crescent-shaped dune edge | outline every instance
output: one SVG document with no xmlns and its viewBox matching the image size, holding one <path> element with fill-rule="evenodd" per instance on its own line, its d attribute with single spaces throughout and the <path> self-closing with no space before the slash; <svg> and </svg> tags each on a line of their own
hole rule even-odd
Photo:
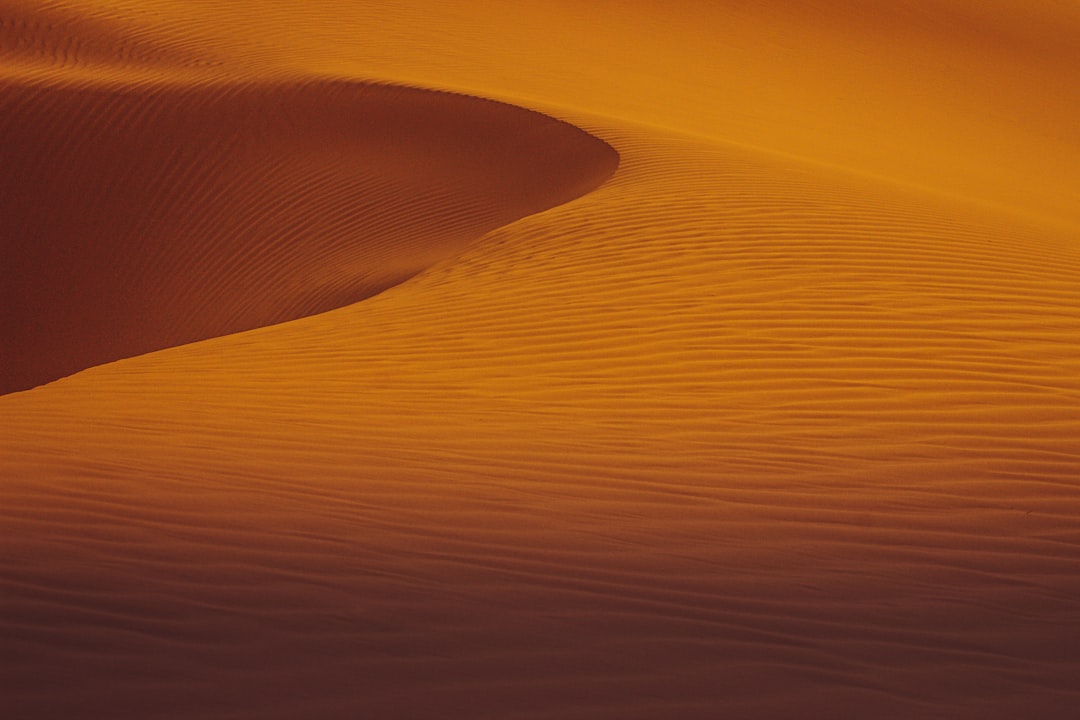
<svg viewBox="0 0 1080 720">
<path fill-rule="evenodd" d="M 567 124 L 513 106 L 452 94 L 368 84 L 313 82 L 194 86 L 60 86 L 25 83 L 5 85 L 0 96 L 0 162 L 5 170 L 0 188 L 0 232 L 6 240 L 0 253 L 0 342 L 9 348 L 0 377 L 0 392 L 23 390 L 99 363 L 318 313 L 366 298 L 450 256 L 486 231 L 592 190 L 615 169 L 618 156 L 608 145 Z"/>
<path fill-rule="evenodd" d="M 1080 216 L 1080 143 L 1074 135 L 1080 10 L 1049 0 L 646 2 L 439 2 L 92 0 L 0 3 L 3 48 L 3 244 L 24 270 L 4 269 L 5 316 L 23 340 L 0 348 L 9 390 L 68 375 L 0 398 L 0 718 L 537 718 L 593 720 L 676 718 L 1073 718 L 1080 703 Z"/>
</svg>

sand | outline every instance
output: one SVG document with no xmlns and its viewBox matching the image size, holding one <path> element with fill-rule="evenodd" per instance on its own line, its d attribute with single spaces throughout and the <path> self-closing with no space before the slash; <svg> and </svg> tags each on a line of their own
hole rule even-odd
<svg viewBox="0 0 1080 720">
<path fill-rule="evenodd" d="M 0 260 L 0 330 L 14 352 L 0 377 L 0 392 L 23 390 L 112 360 L 309 315 L 354 303 L 412 276 L 494 228 L 592 189 L 615 169 L 618 155 L 608 145 L 569 125 L 510 106 L 450 94 L 374 85 L 315 82 L 121 88 L 10 86 L 0 102 L 0 133 L 5 139 L 2 215 L 6 242 Z"/>
<path fill-rule="evenodd" d="M 1080 143 L 1075 136 L 1080 10 L 1055 2 L 846 3 L 781 0 L 729 3 L 343 3 L 155 2 L 2 3 L 2 239 L 5 261 L 0 469 L 0 715 L 41 718 L 787 718 L 791 717 L 1072 718 L 1080 700 L 1080 243 Z"/>
</svg>

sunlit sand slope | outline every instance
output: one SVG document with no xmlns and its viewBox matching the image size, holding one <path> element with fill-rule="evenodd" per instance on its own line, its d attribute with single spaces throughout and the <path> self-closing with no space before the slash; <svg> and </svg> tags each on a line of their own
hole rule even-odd
<svg viewBox="0 0 1080 720">
<path fill-rule="evenodd" d="M 553 84 L 533 106 L 581 126 L 619 151 L 620 169 L 596 191 L 497 229 L 376 296 L 326 313 L 102 365 L 39 388 L 1 398 L 0 569 L 0 711 L 13 717 L 650 719 L 662 717 L 1072 718 L 1080 700 L 1080 407 L 1080 245 L 1063 217 L 1043 221 L 1045 206 L 994 208 L 990 193 L 970 201 L 872 177 L 881 167 L 855 173 L 709 137 L 694 138 L 622 117 L 557 106 Z M 459 26 L 414 14 L 405 18 L 434 37 Z M 520 64 L 522 84 L 544 74 Z"/>
<path fill-rule="evenodd" d="M 1076 701 L 1080 548 L 1076 543 L 1080 316 L 1068 292 L 1080 259 L 1031 230 L 982 222 L 900 193 L 725 148 L 621 134 L 607 137 L 624 155 L 617 179 L 589 197 L 493 233 L 461 257 L 350 309 L 110 365 L 4 401 L 9 478 L 4 487 L 7 668 L 17 670 L 17 708 L 128 710 L 169 716 L 348 717 L 352 715 L 502 717 L 528 707 L 534 717 L 714 717 L 717 706 L 758 718 L 837 709 L 900 718 L 933 709 L 953 717 L 1067 716 Z"/>
<path fill-rule="evenodd" d="M 204 73 L 221 64 L 220 59 L 203 43 L 195 43 L 183 36 L 170 35 L 154 24 L 148 25 L 145 17 L 126 18 L 108 9 L 90 4 L 28 0 L 0 0 L 0 59 L 5 80 L 12 75 L 42 77 L 73 78 L 130 76 L 149 69 L 158 75 Z M 156 12 L 158 24 L 166 17 Z"/>
</svg>

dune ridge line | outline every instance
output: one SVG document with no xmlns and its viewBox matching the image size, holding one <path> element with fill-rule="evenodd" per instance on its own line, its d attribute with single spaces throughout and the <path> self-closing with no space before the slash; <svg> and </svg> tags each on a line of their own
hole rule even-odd
<svg viewBox="0 0 1080 720">
<path fill-rule="evenodd" d="M 0 185 L 0 342 L 8 349 L 0 379 L 0 393 L 22 390 L 104 362 L 314 314 L 362 300 L 412 276 L 498 226 L 570 200 L 595 188 L 613 172 L 619 160 L 612 147 L 577 128 L 531 110 L 458 94 L 387 85 L 326 80 L 160 88 L 39 87 L 22 83 L 8 85 L 0 98 L 0 159 L 5 169 Z"/>
<path fill-rule="evenodd" d="M 0 0 L 0 53 L 21 42 L 0 67 L 14 89 L 1 117 L 28 148 L 7 188 L 38 205 L 13 210 L 53 230 L 61 267 L 84 285 L 74 299 L 117 285 L 111 263 L 71 249 L 80 236 L 124 246 L 135 257 L 116 313 L 134 317 L 161 278 L 182 277 L 147 306 L 162 314 L 175 304 L 204 323 L 224 297 L 242 308 L 321 287 L 326 301 L 363 282 L 377 295 L 325 312 L 101 364 L 41 387 L 0 397 L 0 718 L 203 720 L 658 720 L 833 718 L 1075 720 L 1080 698 L 1080 252 L 1080 139 L 1074 131 L 1080 97 L 1080 5 L 1052 0 L 712 0 L 477 3 L 471 0 Z M 565 119 L 615 149 L 618 170 L 592 192 L 469 238 L 537 183 L 567 190 L 566 165 L 587 189 L 616 158 L 579 135 L 481 102 L 366 90 L 380 79 L 492 98 Z M 218 237 L 223 268 L 178 261 L 186 245 Z M 493 158 L 480 140 L 502 117 L 509 129 Z M 537 178 L 552 146 L 571 156 Z M 246 293 L 229 282 L 262 265 Z M 244 252 L 246 238 L 279 239 Z"/>
</svg>

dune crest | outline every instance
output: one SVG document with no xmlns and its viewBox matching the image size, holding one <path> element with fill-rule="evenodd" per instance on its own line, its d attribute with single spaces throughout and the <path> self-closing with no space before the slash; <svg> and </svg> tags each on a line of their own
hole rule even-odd
<svg viewBox="0 0 1080 720">
<path fill-rule="evenodd" d="M 7 278 L 42 307 L 7 305 L 12 326 L 55 356 L 144 339 L 157 327 L 169 342 L 211 327 L 227 334 L 106 363 L 0 400 L 0 718 L 587 720 L 856 718 L 1075 719 L 1080 702 L 1080 244 L 1080 144 L 1075 129 L 1080 6 L 1055 0 L 675 0 L 668 2 L 357 0 L 19 0 L 35 25 L 3 88 L 4 228 L 22 232 Z M 233 317 L 274 320 L 350 300 L 352 293 L 377 295 L 312 315 L 233 334 Z M 380 81 L 490 97 L 574 124 L 478 99 L 385 87 Z M 93 43 L 68 39 L 92 27 L 107 28 Z"/>
<path fill-rule="evenodd" d="M 102 362 L 317 313 L 366 298 L 457 252 L 471 240 L 500 225 L 569 200 L 594 188 L 615 170 L 617 155 L 608 145 L 565 123 L 505 104 L 453 94 L 371 84 L 313 81 L 194 87 L 75 88 L 9 84 L 0 97 L 0 234 L 0 342 L 8 349 L 0 378 L 0 392 L 22 390 Z"/>
</svg>

